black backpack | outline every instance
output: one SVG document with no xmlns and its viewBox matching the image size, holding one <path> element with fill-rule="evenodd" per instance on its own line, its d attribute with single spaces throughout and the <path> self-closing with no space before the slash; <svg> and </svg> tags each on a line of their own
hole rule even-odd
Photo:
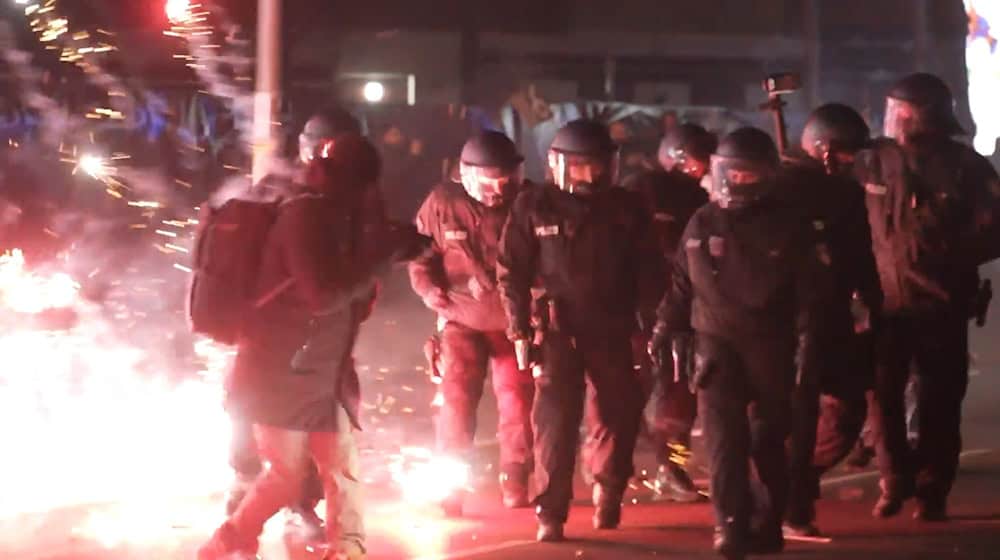
<svg viewBox="0 0 1000 560">
<path fill-rule="evenodd" d="M 272 299 L 290 286 L 290 279 L 261 298 L 255 292 L 263 247 L 268 234 L 277 217 L 281 201 L 232 198 L 215 209 L 206 203 L 202 208 L 193 251 L 193 264 L 187 302 L 187 315 L 192 332 L 204 335 L 222 344 L 234 344 L 238 341 L 244 321 L 252 307 L 261 305 L 263 301 Z"/>
</svg>

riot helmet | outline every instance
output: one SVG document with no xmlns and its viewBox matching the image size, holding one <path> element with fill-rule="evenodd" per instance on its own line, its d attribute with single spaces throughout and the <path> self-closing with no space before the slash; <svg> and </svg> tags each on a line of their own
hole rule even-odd
<svg viewBox="0 0 1000 560">
<path fill-rule="evenodd" d="M 736 130 L 725 137 L 720 143 L 716 153 L 711 156 L 712 198 L 721 208 L 735 210 L 748 208 L 767 195 L 774 189 L 780 162 L 778 151 L 771 137 L 762 130 L 751 127 L 745 127 Z"/>
<path fill-rule="evenodd" d="M 699 181 L 707 174 L 710 163 L 710 158 L 717 146 L 716 136 L 699 125 L 692 123 L 686 123 L 667 132 L 661 141 L 658 152 L 658 161 L 666 171 L 677 170 Z"/>
<path fill-rule="evenodd" d="M 334 106 L 323 110 L 315 114 L 308 120 L 299 136 L 299 158 L 304 163 L 308 163 L 322 146 L 324 142 L 344 134 L 356 134 L 360 135 L 362 131 L 360 123 L 354 116 L 342 108 Z"/>
<path fill-rule="evenodd" d="M 900 143 L 905 144 L 916 135 L 929 134 L 939 134 L 947 136 L 965 133 L 954 114 L 954 98 L 948 85 L 939 77 L 926 73 L 914 73 L 896 82 L 887 95 L 884 122 L 884 134 Z"/>
<path fill-rule="evenodd" d="M 485 131 L 468 140 L 463 147 L 459 161 L 458 176 L 454 179 L 462 184 L 469 196 L 487 207 L 497 207 L 509 202 L 523 182 L 523 157 L 519 154 L 515 145 L 505 134 L 495 131 Z"/>
<path fill-rule="evenodd" d="M 618 166 L 618 148 L 611 138 L 608 128 L 603 124 L 593 120 L 579 119 L 570 122 L 558 131 L 551 145 L 548 155 L 548 163 L 551 179 L 561 190 L 576 195 L 587 196 L 599 190 L 610 188 L 617 180 Z"/>
<path fill-rule="evenodd" d="M 801 143 L 802 150 L 816 161 L 821 162 L 829 174 L 842 174 L 852 169 L 855 154 L 866 147 L 870 139 L 870 130 L 864 119 L 851 107 L 837 103 L 830 103 L 821 106 L 813 111 L 807 121 L 802 134 Z"/>
</svg>

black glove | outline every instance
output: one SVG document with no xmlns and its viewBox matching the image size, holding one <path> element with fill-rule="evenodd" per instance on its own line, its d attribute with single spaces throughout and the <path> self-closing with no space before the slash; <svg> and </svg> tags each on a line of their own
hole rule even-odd
<svg viewBox="0 0 1000 560">
<path fill-rule="evenodd" d="M 694 370 L 694 337 L 688 333 L 682 334 L 674 334 L 671 345 L 674 364 L 674 382 L 678 383 L 685 379 L 689 382 L 693 378 Z"/>
<path fill-rule="evenodd" d="M 667 358 L 671 350 L 671 337 L 665 325 L 661 323 L 657 323 L 653 330 L 651 337 L 647 345 L 647 352 L 652 363 L 654 370 L 661 370 L 663 366 L 667 363 Z"/>
</svg>

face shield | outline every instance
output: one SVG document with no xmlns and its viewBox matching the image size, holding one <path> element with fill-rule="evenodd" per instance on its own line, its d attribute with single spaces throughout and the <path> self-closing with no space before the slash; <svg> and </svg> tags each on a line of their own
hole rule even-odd
<svg viewBox="0 0 1000 560">
<path fill-rule="evenodd" d="M 808 155 L 813 159 L 822 163 L 828 175 L 850 175 L 853 169 L 855 160 L 855 152 L 843 148 L 835 141 L 817 140 L 808 147 L 804 146 Z"/>
<path fill-rule="evenodd" d="M 304 163 L 309 163 L 322 147 L 324 142 L 329 140 L 334 136 L 329 126 L 317 118 L 313 118 L 306 123 L 298 138 L 299 150 L 299 158 Z"/>
<path fill-rule="evenodd" d="M 688 151 L 678 147 L 672 147 L 660 155 L 660 163 L 667 171 L 675 169 L 699 181 L 708 173 L 708 163 L 695 157 Z"/>
<path fill-rule="evenodd" d="M 523 181 L 523 165 L 518 165 L 512 168 L 474 166 L 460 162 L 458 182 L 462 184 L 469 196 L 488 207 L 498 207 L 510 201 Z"/>
<path fill-rule="evenodd" d="M 721 208 L 737 210 L 746 208 L 751 206 L 770 192 L 775 182 L 776 168 L 769 163 L 725 156 L 713 155 L 711 159 L 711 176 L 712 184 L 711 197 Z"/>
<path fill-rule="evenodd" d="M 571 194 L 586 196 L 603 189 L 610 188 L 617 180 L 619 161 L 618 152 L 596 155 L 572 154 L 551 150 L 548 155 L 549 172 L 551 173 L 551 180 L 562 190 Z"/>
<path fill-rule="evenodd" d="M 891 97 L 887 97 L 883 127 L 885 136 L 893 139 L 901 144 L 905 144 L 907 140 L 917 134 L 927 131 L 930 127 L 922 110 L 912 103 Z"/>
</svg>

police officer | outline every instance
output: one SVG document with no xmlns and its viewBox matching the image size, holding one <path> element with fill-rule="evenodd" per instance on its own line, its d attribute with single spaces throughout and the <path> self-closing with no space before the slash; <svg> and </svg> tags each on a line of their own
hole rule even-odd
<svg viewBox="0 0 1000 560">
<path fill-rule="evenodd" d="M 632 459 L 641 416 L 642 390 L 632 364 L 631 339 L 637 327 L 636 314 L 643 298 L 658 298 L 654 284 L 662 273 L 641 200 L 633 193 L 616 186 L 617 149 L 603 123 L 578 119 L 558 130 L 547 157 L 553 183 L 527 189 L 516 200 L 502 238 L 497 277 L 509 322 L 509 337 L 514 342 L 522 368 L 528 367 L 528 347 L 538 342 L 542 355 L 535 371 L 535 399 L 531 419 L 535 435 L 536 499 L 539 541 L 561 541 L 572 495 L 574 469 L 587 380 L 594 389 L 596 403 L 591 439 L 595 441 L 589 467 L 595 478 L 593 498 L 596 509 L 593 521 L 596 528 L 611 529 L 620 525 L 622 496 L 633 471 Z M 532 323 L 532 288 L 538 286 L 545 293 L 535 304 L 536 329 Z"/>
<path fill-rule="evenodd" d="M 658 152 L 659 168 L 634 176 L 625 186 L 641 195 L 653 219 L 652 226 L 662 255 L 668 266 L 676 252 L 680 238 L 688 221 L 696 210 L 708 202 L 708 195 L 699 183 L 707 173 L 711 155 L 715 150 L 717 142 L 715 136 L 697 124 L 686 123 L 667 132 L 661 142 Z M 635 338 L 635 358 L 645 383 L 653 385 L 646 411 L 646 424 L 655 445 L 658 469 L 654 484 L 656 493 L 674 501 L 693 502 L 703 498 L 685 469 L 690 457 L 691 434 L 697 411 L 697 399 L 689 389 L 687 381 L 676 376 L 672 359 L 653 373 L 646 349 L 655 315 L 655 306 L 642 310 L 645 329 Z"/>
<path fill-rule="evenodd" d="M 512 344 L 505 335 L 507 323 L 496 282 L 496 262 L 500 235 L 514 197 L 523 185 L 522 158 L 511 140 L 499 132 L 487 131 L 467 141 L 461 152 L 458 183 L 448 183 L 435 187 L 424 202 L 416 218 L 418 231 L 433 238 L 433 250 L 410 263 L 409 269 L 412 286 L 428 307 L 439 315 L 441 328 L 438 336 L 443 404 L 438 418 L 437 435 L 439 448 L 465 459 L 472 448 L 476 424 L 476 415 L 489 365 L 499 410 L 499 433 L 501 460 L 500 479 L 504 505 L 510 508 L 528 506 L 528 481 L 532 466 L 532 434 L 529 420 L 534 385 L 531 378 L 518 370 Z M 451 515 L 461 512 L 461 494 L 446 500 L 445 507 Z"/>
<path fill-rule="evenodd" d="M 780 521 L 786 503 L 788 476 L 784 445 L 790 419 L 790 403 L 797 376 L 815 370 L 818 314 L 830 288 L 830 250 L 815 234 L 823 228 L 803 219 L 801 211 L 785 202 L 776 194 L 779 157 L 771 137 L 759 129 L 742 127 L 724 138 L 712 160 L 712 202 L 696 212 L 687 226 L 673 268 L 671 284 L 658 311 L 658 320 L 650 346 L 650 355 L 657 361 L 686 336 L 694 336 L 694 356 L 679 359 L 692 365 L 691 381 L 698 390 L 698 407 L 703 417 L 711 472 L 712 499 L 717 521 L 715 549 L 727 558 L 743 558 L 748 553 L 778 552 L 784 547 Z M 752 459 L 767 496 L 759 508 L 758 527 L 751 531 L 752 504 L 748 463 Z"/>
<path fill-rule="evenodd" d="M 885 297 L 884 324 L 877 342 L 877 362 L 873 416 L 882 493 L 872 513 L 878 518 L 898 515 L 906 498 L 917 497 L 916 519 L 928 521 L 947 520 L 946 501 L 955 477 L 961 445 L 961 405 L 968 383 L 968 319 L 982 312 L 977 267 L 998 256 L 996 209 L 1000 187 L 996 173 L 988 161 L 951 137 L 962 132 L 953 112 L 953 97 L 947 85 L 937 76 L 917 72 L 898 81 L 887 94 L 884 133 L 893 141 L 879 140 L 860 162 L 859 171 L 865 186 L 876 257 Z M 917 391 L 919 434 L 915 451 L 908 447 L 905 422 L 904 390 L 911 368 L 919 380 Z"/>
<path fill-rule="evenodd" d="M 784 531 L 786 536 L 817 536 L 814 502 L 819 496 L 819 477 L 850 453 L 864 423 L 866 410 L 865 389 L 871 386 L 874 364 L 872 330 L 881 311 L 882 295 L 874 257 L 863 188 L 853 177 L 855 154 L 866 147 L 870 139 L 870 131 L 863 118 L 848 106 L 832 103 L 817 108 L 808 119 L 802 135 L 801 148 L 807 157 L 786 165 L 781 175 L 785 195 L 816 224 L 824 224 L 820 234 L 829 247 L 835 284 L 828 306 L 828 321 L 819 326 L 825 354 L 821 370 L 809 373 L 797 388 L 793 404 L 794 420 L 790 449 L 790 491 Z"/>
</svg>

